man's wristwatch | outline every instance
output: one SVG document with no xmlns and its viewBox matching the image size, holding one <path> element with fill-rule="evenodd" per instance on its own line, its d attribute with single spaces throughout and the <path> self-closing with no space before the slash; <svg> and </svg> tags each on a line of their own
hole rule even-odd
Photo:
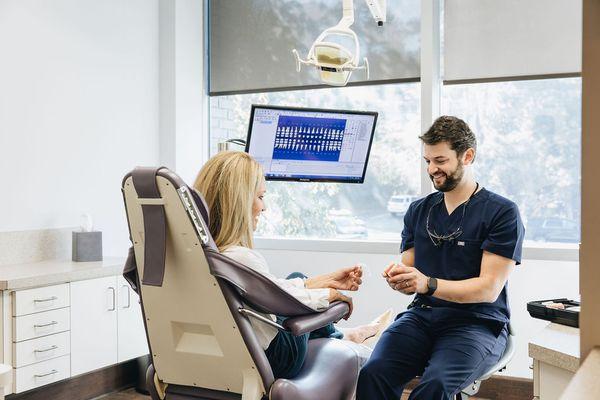
<svg viewBox="0 0 600 400">
<path fill-rule="evenodd" d="M 433 295 L 437 288 L 437 279 L 433 277 L 428 277 L 427 282 L 427 286 L 428 290 L 426 294 L 426 295 L 430 296 Z"/>
</svg>

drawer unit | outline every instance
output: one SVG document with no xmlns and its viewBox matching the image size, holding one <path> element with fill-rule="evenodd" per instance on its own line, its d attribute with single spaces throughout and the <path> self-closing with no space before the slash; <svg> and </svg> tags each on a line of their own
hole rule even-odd
<svg viewBox="0 0 600 400">
<path fill-rule="evenodd" d="M 60 333 L 29 340 L 13 343 L 13 367 L 18 368 L 42 361 L 70 354 L 70 331 Z"/>
<path fill-rule="evenodd" d="M 134 294 L 126 287 L 120 288 L 117 283 L 124 260 L 116 260 L 112 263 L 74 263 L 70 261 L 47 260 L 40 263 L 32 263 L 22 266 L 16 265 L 7 272 L 7 276 L 0 279 L 5 285 L 5 289 L 0 290 L 0 363 L 10 364 L 12 377 L 10 385 L 0 389 L 0 396 L 21 393 L 71 378 L 75 370 L 83 364 L 91 371 L 134 357 L 145 351 L 135 347 L 129 339 L 135 342 L 146 342 L 142 316 L 133 313 L 133 309 L 140 310 Z M 129 319 L 142 323 L 141 335 L 134 335 Z M 87 269 L 92 277 L 98 274 L 98 278 L 80 279 Z M 109 314 L 111 323 L 106 327 L 106 320 L 98 316 Z M 96 358 L 102 358 L 103 363 L 95 363 Z M 121 331 L 116 323 L 122 320 Z M 83 324 L 85 329 L 75 330 Z M 126 285 L 122 278 L 119 284 Z M 91 290 L 97 286 L 97 293 Z M 23 271 L 31 271 L 31 276 Z M 74 304 L 76 313 L 72 314 Z M 94 326 L 85 327 L 86 323 Z M 32 287 L 37 284 L 45 285 Z"/>
<path fill-rule="evenodd" d="M 64 356 L 44 361 L 20 368 L 15 368 L 14 380 L 15 393 L 19 393 L 25 391 L 70 377 L 70 356 Z"/>
<path fill-rule="evenodd" d="M 63 284 L 17 291 L 13 293 L 13 316 L 21 316 L 51 310 L 68 307 L 70 303 L 69 294 L 69 283 Z"/>
<path fill-rule="evenodd" d="M 13 342 L 17 342 L 66 331 L 70 330 L 70 316 L 69 307 L 56 310 L 49 311 L 23 316 L 13 317 Z"/>
</svg>

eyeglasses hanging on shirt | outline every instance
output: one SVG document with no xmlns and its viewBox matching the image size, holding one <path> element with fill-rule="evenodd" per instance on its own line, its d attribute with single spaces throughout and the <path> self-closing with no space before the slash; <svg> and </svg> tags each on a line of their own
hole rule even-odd
<svg viewBox="0 0 600 400">
<path fill-rule="evenodd" d="M 436 247 L 441 245 L 445 241 L 451 242 L 458 238 L 462 233 L 462 228 L 463 222 L 468 204 L 477 191 L 479 187 L 479 183 L 476 183 L 476 187 L 472 194 L 469 197 L 463 204 L 462 215 L 458 227 L 452 232 L 448 234 L 442 235 L 436 232 L 435 228 L 430 228 L 430 219 L 431 213 L 433 208 L 437 206 L 444 200 L 444 196 L 441 196 L 441 198 L 429 208 L 426 220 L 426 229 L 430 239 Z"/>
</svg>

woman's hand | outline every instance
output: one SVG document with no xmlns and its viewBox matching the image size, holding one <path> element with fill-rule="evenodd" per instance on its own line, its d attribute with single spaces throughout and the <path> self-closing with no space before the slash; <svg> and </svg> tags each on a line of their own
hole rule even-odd
<svg viewBox="0 0 600 400">
<path fill-rule="evenodd" d="M 428 289 L 427 285 L 428 277 L 421 273 L 418 269 L 401 264 L 394 264 L 392 263 L 384 270 L 383 275 L 390 287 L 395 290 L 399 291 L 404 294 L 411 295 L 415 293 L 421 293 L 419 294 L 427 293 Z"/>
<path fill-rule="evenodd" d="M 305 288 L 328 288 L 342 290 L 346 290 L 357 291 L 362 282 L 362 270 L 360 266 L 356 265 L 351 267 L 342 268 L 334 272 L 317 276 L 312 278 L 308 278 L 305 283 Z"/>
<path fill-rule="evenodd" d="M 349 312 L 343 317 L 346 321 L 349 318 L 353 311 L 353 307 L 352 298 L 344 295 L 337 290 L 335 289 L 330 289 L 329 292 L 329 299 L 328 299 L 330 303 L 336 301 L 342 301 L 347 303 L 349 307 Z"/>
<path fill-rule="evenodd" d="M 329 274 L 330 284 L 330 288 L 341 290 L 346 290 L 357 291 L 362 282 L 362 268 L 357 265 L 350 267 L 342 268 Z"/>
</svg>

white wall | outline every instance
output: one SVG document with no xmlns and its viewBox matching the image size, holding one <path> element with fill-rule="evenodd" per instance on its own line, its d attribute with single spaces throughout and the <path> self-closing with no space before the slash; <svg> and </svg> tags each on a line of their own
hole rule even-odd
<svg viewBox="0 0 600 400">
<path fill-rule="evenodd" d="M 326 272 L 342 266 L 348 266 L 358 262 L 366 263 L 372 275 L 366 278 L 361 289 L 353 295 L 354 313 L 350 320 L 340 322 L 340 326 L 353 326 L 369 322 L 386 308 L 393 307 L 396 312 L 404 310 L 410 298 L 392 290 L 386 285 L 380 273 L 386 265 L 395 260 L 398 256 L 381 254 L 316 252 L 300 251 L 273 250 L 258 249 L 268 260 L 271 270 L 278 276 L 283 277 L 294 271 L 300 271 L 310 276 Z M 504 375 L 531 378 L 533 373 L 529 369 L 530 362 L 527 346 L 530 338 L 543 328 L 547 322 L 531 318 L 525 309 L 527 301 L 564 297 L 573 298 L 579 295 L 578 282 L 579 271 L 577 262 L 560 262 L 524 260 L 522 265 L 516 268 L 510 279 L 509 292 L 512 314 L 512 323 L 517 335 L 516 355 Z"/>
<path fill-rule="evenodd" d="M 104 255 L 124 255 L 128 239 L 120 188 L 122 176 L 137 165 L 153 165 L 159 162 L 158 91 L 159 27 L 158 0 L 37 0 L 0 0 L 0 166 L 3 173 L 3 183 L 0 198 L 0 231 L 10 231 L 78 226 L 81 213 L 90 213 L 94 218 L 97 228 L 104 231 Z"/>
<path fill-rule="evenodd" d="M 207 132 L 207 109 L 208 99 L 206 95 L 204 72 L 204 61 L 205 53 L 203 25 L 203 0 L 159 0 L 160 26 L 159 31 L 160 65 L 160 164 L 175 170 L 187 183 L 192 184 L 203 163 L 207 159 L 208 151 L 203 132 Z"/>
</svg>

